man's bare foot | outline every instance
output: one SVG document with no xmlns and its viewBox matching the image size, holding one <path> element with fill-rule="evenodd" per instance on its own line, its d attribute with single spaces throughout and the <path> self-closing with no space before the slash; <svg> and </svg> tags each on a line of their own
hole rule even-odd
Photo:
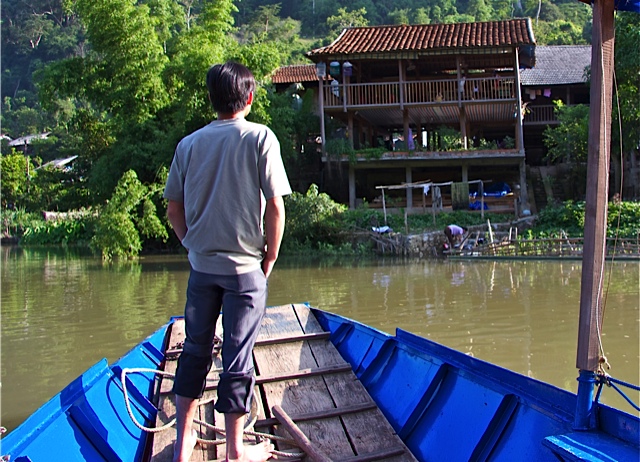
<svg viewBox="0 0 640 462">
<path fill-rule="evenodd" d="M 255 445 L 245 445 L 243 449 L 243 453 L 240 458 L 236 459 L 227 459 L 228 462 L 265 462 L 271 458 L 271 454 L 274 450 L 274 446 L 268 441 L 264 441 L 260 443 Z"/>
<path fill-rule="evenodd" d="M 192 429 L 191 433 L 190 438 L 185 437 L 185 441 L 183 443 L 182 448 L 178 448 L 177 446 L 178 440 L 174 444 L 174 449 L 173 462 L 188 462 L 190 459 L 194 448 L 197 443 L 197 435 L 196 431 Z"/>
</svg>

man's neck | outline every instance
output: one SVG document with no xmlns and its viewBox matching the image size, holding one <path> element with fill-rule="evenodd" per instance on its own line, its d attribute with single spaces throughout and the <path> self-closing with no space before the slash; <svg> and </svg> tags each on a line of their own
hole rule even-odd
<svg viewBox="0 0 640 462">
<path fill-rule="evenodd" d="M 245 118 L 249 111 L 245 108 L 235 113 L 218 113 L 217 120 L 243 119 Z"/>
</svg>

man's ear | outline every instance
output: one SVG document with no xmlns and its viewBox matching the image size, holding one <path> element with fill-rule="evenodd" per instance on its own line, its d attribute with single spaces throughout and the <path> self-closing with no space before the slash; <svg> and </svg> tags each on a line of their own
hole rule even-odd
<svg viewBox="0 0 640 462">
<path fill-rule="evenodd" d="M 250 92 L 247 102 L 247 106 L 252 105 L 254 96 L 254 93 L 252 92 Z"/>
</svg>

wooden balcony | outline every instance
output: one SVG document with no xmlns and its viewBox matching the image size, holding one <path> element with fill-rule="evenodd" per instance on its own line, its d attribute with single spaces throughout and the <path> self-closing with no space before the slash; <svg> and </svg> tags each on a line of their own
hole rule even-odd
<svg viewBox="0 0 640 462">
<path fill-rule="evenodd" d="M 402 109 L 413 106 L 465 104 L 472 103 L 513 102 L 517 100 L 515 85 L 515 78 L 495 77 L 488 78 L 468 78 L 464 81 L 455 79 L 410 81 L 402 82 L 352 83 L 340 83 L 324 86 L 323 100 L 325 109 L 341 109 L 345 112 L 349 109 L 397 108 Z"/>
<path fill-rule="evenodd" d="M 348 163 L 357 168 L 366 166 L 368 168 L 378 166 L 385 167 L 401 165 L 429 165 L 433 166 L 444 165 L 450 165 L 458 161 L 491 161 L 497 164 L 506 165 L 516 165 L 525 155 L 517 149 L 477 150 L 430 151 L 391 151 L 382 153 L 378 156 L 373 156 L 356 152 L 350 156 L 343 155 L 333 159 L 342 163 Z M 325 155 L 321 158 L 324 163 L 332 159 Z"/>
<path fill-rule="evenodd" d="M 524 116 L 523 124 L 527 126 L 536 125 L 555 125 L 559 123 L 555 113 L 555 105 L 527 105 Z"/>
</svg>

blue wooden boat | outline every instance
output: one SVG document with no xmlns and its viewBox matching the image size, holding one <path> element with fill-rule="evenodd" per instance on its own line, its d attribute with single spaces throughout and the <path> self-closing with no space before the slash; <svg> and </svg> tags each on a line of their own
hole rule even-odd
<svg viewBox="0 0 640 462">
<path fill-rule="evenodd" d="M 612 0 L 595 0 L 594 5 L 594 42 L 591 120 L 591 129 L 588 180 L 593 187 L 588 190 L 578 355 L 579 380 L 578 393 L 574 394 L 482 361 L 401 330 L 392 336 L 351 320 L 312 308 L 316 321 L 329 335 L 329 339 L 382 412 L 404 444 L 418 461 L 576 461 L 639 461 L 640 457 L 640 420 L 638 416 L 600 404 L 598 400 L 603 382 L 597 374 L 597 320 L 601 313 L 601 289 L 596 278 L 602 271 L 607 186 L 607 168 L 599 168 L 601 158 L 608 162 L 608 148 L 597 134 L 607 131 L 603 99 L 610 99 L 611 69 L 603 65 L 603 44 L 613 38 L 613 4 Z M 167 333 L 173 319 L 111 366 L 104 359 L 79 377 L 2 440 L 1 455 L 13 461 L 140 461 L 149 456 L 149 434 L 133 422 L 154 425 L 158 411 L 152 402 L 159 392 L 155 372 L 141 372 L 124 376 L 123 371 L 130 368 L 154 371 L 166 361 Z M 639 0 L 615 0 L 615 7 L 640 13 Z M 390 456 L 376 459 L 355 457 L 348 460 L 395 460 Z M 607 379 L 616 389 L 623 383 Z M 604 98 L 598 93 L 603 88 Z"/>
<path fill-rule="evenodd" d="M 577 395 L 477 359 L 402 330 L 392 336 L 352 320 L 322 310 L 310 308 L 320 326 L 329 334 L 330 341 L 345 359 L 396 432 L 418 461 L 439 460 L 457 461 L 478 460 L 512 461 L 519 460 L 544 460 L 637 461 L 640 456 L 640 418 L 599 403 L 594 403 L 593 428 L 583 431 L 574 430 L 574 416 L 577 404 Z M 134 425 L 125 404 L 121 374 L 124 368 L 158 369 L 163 364 L 169 328 L 174 319 L 130 351 L 111 367 L 103 359 L 38 410 L 20 426 L 2 439 L 2 454 L 11 456 L 11 461 L 132 461 L 147 460 L 151 436 Z M 133 415 L 137 421 L 152 427 L 157 411 L 152 401 L 158 387 L 153 373 L 127 374 L 125 380 Z"/>
</svg>

